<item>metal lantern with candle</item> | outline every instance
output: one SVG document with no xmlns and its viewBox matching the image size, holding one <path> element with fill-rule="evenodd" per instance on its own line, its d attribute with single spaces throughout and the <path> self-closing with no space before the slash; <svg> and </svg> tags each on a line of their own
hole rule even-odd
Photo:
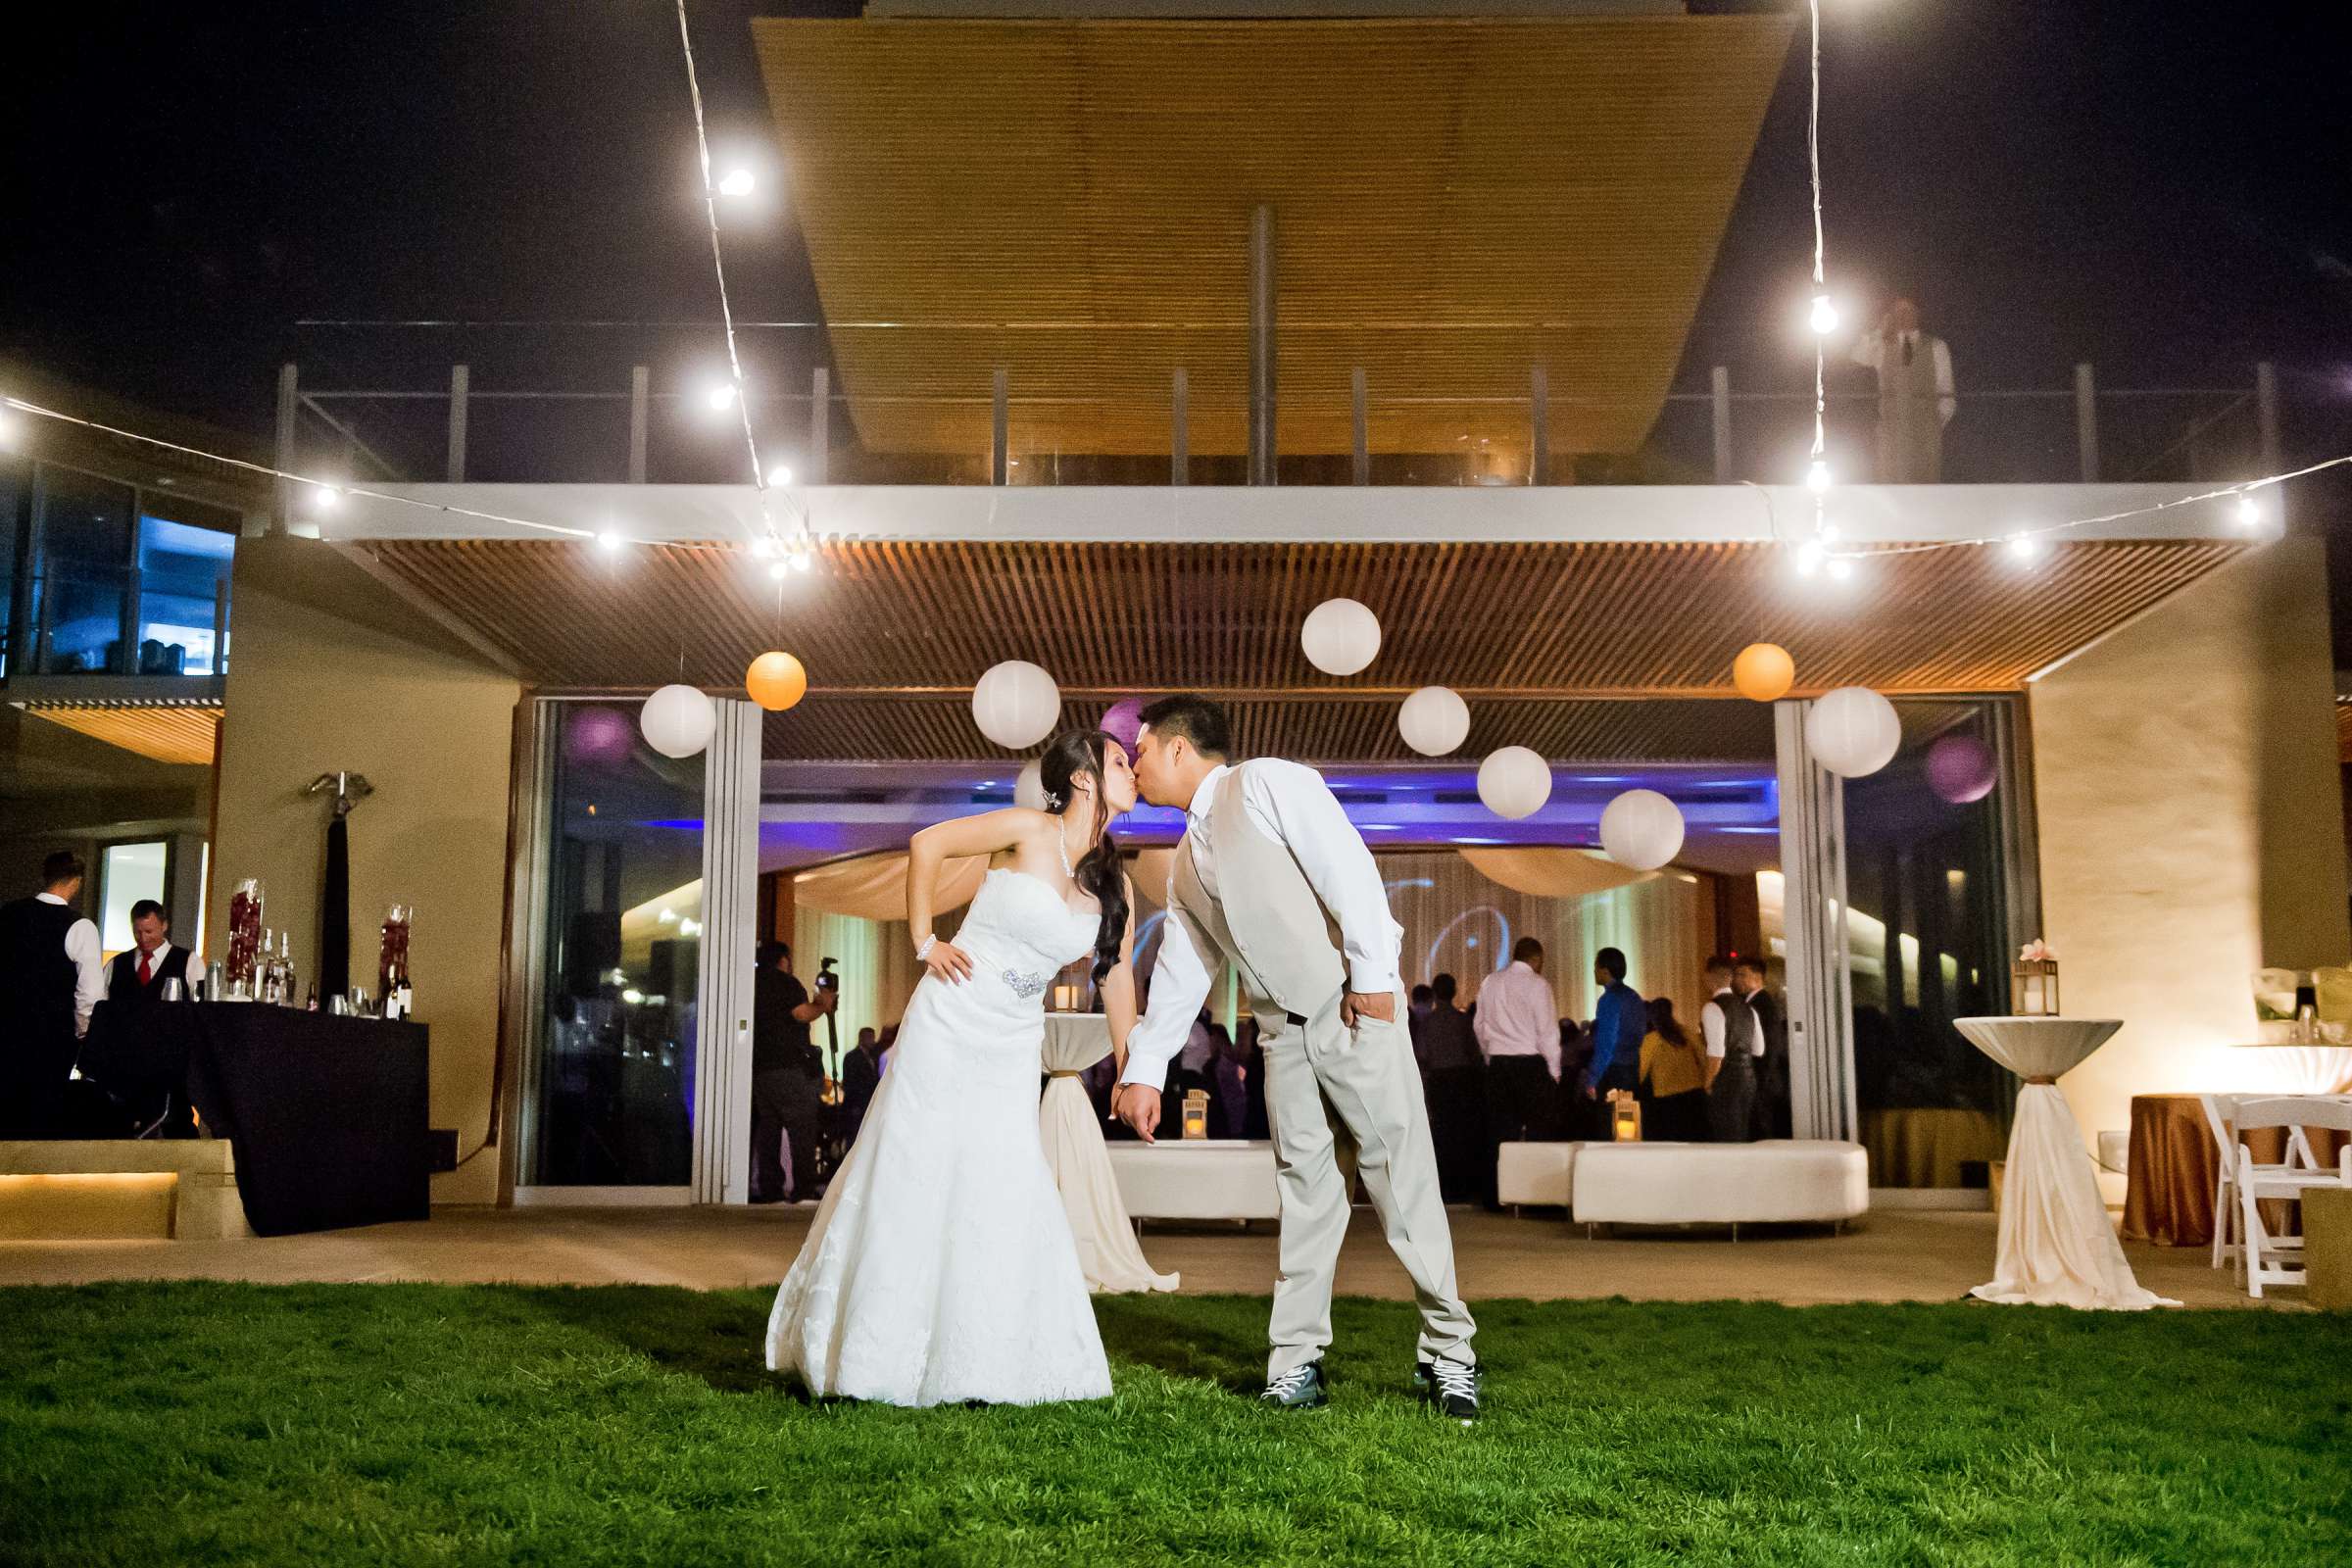
<svg viewBox="0 0 2352 1568">
<path fill-rule="evenodd" d="M 1634 1093 L 1620 1089 L 1609 1092 L 1611 1132 L 1614 1142 L 1642 1142 L 1642 1123 L 1640 1103 Z"/>
<path fill-rule="evenodd" d="M 1203 1139 L 1207 1138 L 1207 1114 L 1208 1095 L 1205 1090 L 1195 1089 L 1187 1092 L 1184 1099 L 1182 1112 L 1182 1137 L 1187 1140 Z"/>
<path fill-rule="evenodd" d="M 2057 959 L 2039 938 L 2025 946 L 2012 969 L 2012 1012 L 2018 1016 L 2059 1016 L 2061 1011 Z"/>
</svg>

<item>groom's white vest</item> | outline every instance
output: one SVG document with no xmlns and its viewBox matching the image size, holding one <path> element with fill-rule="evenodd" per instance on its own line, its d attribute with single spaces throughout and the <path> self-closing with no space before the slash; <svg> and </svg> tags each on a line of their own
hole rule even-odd
<svg viewBox="0 0 2352 1568">
<path fill-rule="evenodd" d="M 1200 878 L 1188 834 L 1178 847 L 1171 883 L 1172 908 L 1233 961 L 1259 1018 L 1286 1013 L 1311 1018 L 1344 989 L 1347 973 L 1340 932 L 1288 847 L 1258 831 L 1243 801 L 1242 765 L 1235 765 L 1220 782 L 1213 800 L 1208 827 L 1217 893 L 1212 897 Z"/>
</svg>

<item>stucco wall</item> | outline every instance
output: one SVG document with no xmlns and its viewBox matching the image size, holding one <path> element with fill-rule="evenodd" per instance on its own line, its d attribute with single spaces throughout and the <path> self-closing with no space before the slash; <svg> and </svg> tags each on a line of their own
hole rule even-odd
<svg viewBox="0 0 2352 1568">
<path fill-rule="evenodd" d="M 2254 1035 L 2249 974 L 2258 967 L 2343 963 L 2351 953 L 2334 728 L 2326 581 L 2319 540 L 2289 537 L 2248 555 L 2033 684 L 2030 697 L 2045 935 L 2060 960 L 2066 1012 L 2127 1020 L 2117 1038 L 2061 1083 L 2085 1133 L 2128 1127 L 2132 1095 L 2284 1086 L 2284 1061 L 2231 1046 Z"/>
<path fill-rule="evenodd" d="M 264 879 L 270 926 L 289 930 L 303 984 L 317 973 L 326 803 L 299 792 L 320 772 L 364 773 L 375 791 L 351 814 L 352 976 L 373 991 L 378 925 L 387 904 L 416 905 L 411 951 L 418 1017 L 431 1027 L 431 1125 L 458 1130 L 459 1170 L 434 1176 L 435 1202 L 491 1202 L 497 1199 L 497 1151 L 480 1152 L 490 1120 L 497 1031 L 512 732 L 519 683 L 464 652 L 322 543 L 275 537 L 243 541 L 236 560 L 234 644 L 227 689 L 213 889 L 212 929 L 224 932 L 226 901 L 240 877 Z"/>
</svg>

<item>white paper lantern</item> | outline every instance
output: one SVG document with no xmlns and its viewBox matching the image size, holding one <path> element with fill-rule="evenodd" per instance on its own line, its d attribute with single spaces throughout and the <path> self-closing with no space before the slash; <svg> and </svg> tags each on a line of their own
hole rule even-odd
<svg viewBox="0 0 2352 1568">
<path fill-rule="evenodd" d="M 976 684 L 972 698 L 972 711 L 978 727 L 987 738 L 1005 749 L 1018 750 L 1033 745 L 1051 733 L 1059 717 L 1060 702 L 1057 686 L 1051 675 L 1038 665 L 1021 661 L 1006 661 L 990 667 Z"/>
<path fill-rule="evenodd" d="M 1047 809 L 1046 791 L 1042 781 L 1042 765 L 1040 760 L 1032 760 L 1021 768 L 1016 780 L 1014 795 L 1014 805 L 1033 809 Z"/>
<path fill-rule="evenodd" d="M 1412 750 L 1427 756 L 1444 756 L 1459 748 L 1468 733 L 1470 718 L 1466 703 L 1457 693 L 1444 686 L 1426 686 L 1407 696 L 1398 712 L 1397 725 L 1400 736 Z"/>
<path fill-rule="evenodd" d="M 704 752 L 714 732 L 716 713 L 711 700 L 701 690 L 684 684 L 669 684 L 659 689 L 646 700 L 640 715 L 641 730 L 650 747 L 668 758 L 680 759 Z"/>
<path fill-rule="evenodd" d="M 1804 721 L 1807 747 L 1823 767 L 1843 777 L 1858 778 L 1880 770 L 1894 757 L 1901 743 L 1901 726 L 1891 703 L 1869 688 L 1847 687 L 1831 691 L 1814 702 Z"/>
<path fill-rule="evenodd" d="M 1303 621 L 1299 638 L 1307 659 L 1319 669 L 1333 675 L 1352 675 L 1369 665 L 1377 656 L 1382 640 L 1381 626 L 1373 612 L 1361 603 L 1345 598 L 1329 600 L 1316 607 Z"/>
<path fill-rule="evenodd" d="M 1521 746 L 1505 746 L 1486 756 L 1477 773 L 1477 791 L 1483 803 L 1498 816 L 1512 820 L 1523 818 L 1542 808 L 1547 802 L 1553 784 L 1547 763 L 1537 752 Z"/>
<path fill-rule="evenodd" d="M 1598 826 L 1600 845 L 1611 859 L 1634 870 L 1654 870 L 1669 863 L 1681 850 L 1687 829 L 1682 813 L 1669 798 L 1653 790 L 1636 789 L 1619 793 L 1604 808 Z"/>
</svg>

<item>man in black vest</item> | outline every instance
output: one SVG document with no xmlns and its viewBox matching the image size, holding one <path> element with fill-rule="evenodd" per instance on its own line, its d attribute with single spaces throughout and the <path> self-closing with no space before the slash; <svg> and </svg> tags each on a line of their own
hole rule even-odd
<svg viewBox="0 0 2352 1568">
<path fill-rule="evenodd" d="M 0 1136 L 46 1137 L 59 1133 L 67 1085 L 92 1008 L 105 993 L 97 928 L 75 908 L 86 869 L 78 855 L 61 850 L 44 860 L 42 892 L 0 906 Z"/>
<path fill-rule="evenodd" d="M 107 997 L 111 1003 L 129 1004 L 159 1000 L 166 981 L 177 981 L 183 998 L 187 994 L 189 950 L 170 942 L 170 918 L 159 902 L 142 899 L 133 904 L 130 922 L 135 945 L 118 956 L 109 967 Z"/>
</svg>

